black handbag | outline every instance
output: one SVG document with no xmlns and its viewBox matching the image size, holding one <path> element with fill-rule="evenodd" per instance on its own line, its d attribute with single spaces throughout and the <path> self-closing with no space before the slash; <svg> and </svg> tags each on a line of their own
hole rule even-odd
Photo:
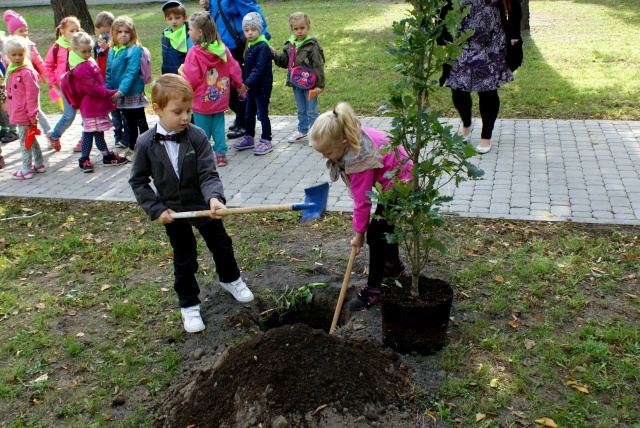
<svg viewBox="0 0 640 428">
<path fill-rule="evenodd" d="M 513 46 L 511 43 L 511 39 L 516 39 L 510 33 L 510 28 L 511 26 L 509 20 L 511 1 L 519 2 L 519 0 L 502 0 L 505 15 L 503 17 L 504 21 L 505 39 L 506 39 L 507 51 L 506 61 L 508 66 L 511 71 L 514 71 L 522 65 L 523 59 L 523 43 L 522 36 L 518 33 L 518 40 Z M 521 18 L 521 14 L 516 13 L 519 22 Z M 518 30 L 520 25 L 518 21 Z M 519 9 L 519 4 L 517 6 Z"/>
<path fill-rule="evenodd" d="M 224 23 L 227 30 L 235 42 L 237 47 L 246 47 L 246 39 L 243 33 L 239 34 L 234 26 L 230 24 L 226 16 L 222 10 L 221 1 L 217 0 L 218 7 L 218 11 L 216 12 L 216 18 L 219 14 Z M 214 17 L 214 22 L 216 19 Z"/>
</svg>

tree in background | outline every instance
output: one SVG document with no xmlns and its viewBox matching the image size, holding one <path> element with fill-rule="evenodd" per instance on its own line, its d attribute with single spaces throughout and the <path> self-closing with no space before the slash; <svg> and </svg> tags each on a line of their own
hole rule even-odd
<svg viewBox="0 0 640 428">
<path fill-rule="evenodd" d="M 522 28 L 520 28 L 524 31 L 529 31 L 530 29 L 529 14 L 529 0 L 521 0 L 522 18 Z"/>
<path fill-rule="evenodd" d="M 80 21 L 84 31 L 90 34 L 95 34 L 94 29 L 94 24 L 86 3 L 86 0 L 51 0 L 51 4 L 54 14 L 54 26 L 57 26 L 64 17 L 71 16 L 77 17 Z"/>
</svg>

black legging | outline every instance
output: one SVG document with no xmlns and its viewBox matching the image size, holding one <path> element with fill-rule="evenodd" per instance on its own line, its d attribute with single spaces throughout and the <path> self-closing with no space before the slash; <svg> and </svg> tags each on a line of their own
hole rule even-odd
<svg viewBox="0 0 640 428">
<path fill-rule="evenodd" d="M 134 151 L 137 140 L 139 133 L 141 134 L 145 132 L 149 129 L 146 119 L 144 107 L 138 108 L 131 108 L 121 109 L 124 115 L 126 120 L 129 133 L 129 149 Z"/>
<path fill-rule="evenodd" d="M 382 219 L 376 218 L 384 213 L 384 205 L 378 204 L 376 208 L 375 213 L 369 225 L 366 237 L 370 252 L 369 271 L 367 285 L 372 288 L 380 288 L 383 279 L 385 264 L 396 265 L 399 260 L 399 249 L 397 243 L 392 244 L 387 241 L 385 233 L 394 233 L 395 229 L 393 225 Z"/>
<path fill-rule="evenodd" d="M 491 139 L 494 126 L 500 107 L 500 101 L 497 89 L 492 91 L 478 92 L 479 100 L 479 108 L 482 121 L 482 126 L 481 139 Z M 452 97 L 453 103 L 460 115 L 464 126 L 467 127 L 471 126 L 472 120 L 472 104 L 471 93 L 459 90 L 452 89 Z"/>
</svg>

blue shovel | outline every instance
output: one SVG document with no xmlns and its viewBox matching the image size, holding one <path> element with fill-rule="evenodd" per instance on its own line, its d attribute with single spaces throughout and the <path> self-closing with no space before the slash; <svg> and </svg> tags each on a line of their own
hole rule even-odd
<svg viewBox="0 0 640 428">
<path fill-rule="evenodd" d="M 304 190 L 305 194 L 305 199 L 303 203 L 257 206 L 251 207 L 229 208 L 220 209 L 216 210 L 216 215 L 224 216 L 228 215 L 239 214 L 291 211 L 302 211 L 301 220 L 309 220 L 318 218 L 325 212 L 328 198 L 329 188 L 329 183 L 323 183 Z M 176 213 L 170 215 L 175 219 L 184 218 L 208 217 L 212 214 L 210 210 L 203 210 L 199 211 L 192 211 Z"/>
</svg>

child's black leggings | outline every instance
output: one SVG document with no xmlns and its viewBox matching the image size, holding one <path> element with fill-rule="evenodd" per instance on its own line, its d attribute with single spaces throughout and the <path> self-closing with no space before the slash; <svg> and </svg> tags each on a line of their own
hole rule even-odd
<svg viewBox="0 0 640 428">
<path fill-rule="evenodd" d="M 482 126 L 481 139 L 491 139 L 494 126 L 500 107 L 500 101 L 497 89 L 492 91 L 478 92 L 479 100 L 479 108 L 482 121 Z M 471 126 L 472 120 L 472 104 L 471 93 L 459 90 L 452 89 L 452 97 L 453 103 L 460 115 L 464 126 L 467 127 Z"/>
<path fill-rule="evenodd" d="M 367 234 L 367 243 L 369 246 L 370 253 L 369 272 L 367 285 L 372 288 L 380 288 L 383 279 L 385 264 L 387 263 L 395 265 L 399 260 L 399 252 L 398 245 L 388 243 L 384 233 L 393 233 L 395 229 L 393 225 L 384 220 L 373 218 L 370 222 Z M 378 204 L 375 211 L 375 215 L 381 215 L 385 206 Z"/>
<path fill-rule="evenodd" d="M 139 134 L 146 132 L 149 128 L 147 123 L 145 114 L 144 107 L 138 108 L 130 108 L 121 109 L 124 115 L 126 120 L 129 133 L 129 149 L 134 150 Z"/>
</svg>

